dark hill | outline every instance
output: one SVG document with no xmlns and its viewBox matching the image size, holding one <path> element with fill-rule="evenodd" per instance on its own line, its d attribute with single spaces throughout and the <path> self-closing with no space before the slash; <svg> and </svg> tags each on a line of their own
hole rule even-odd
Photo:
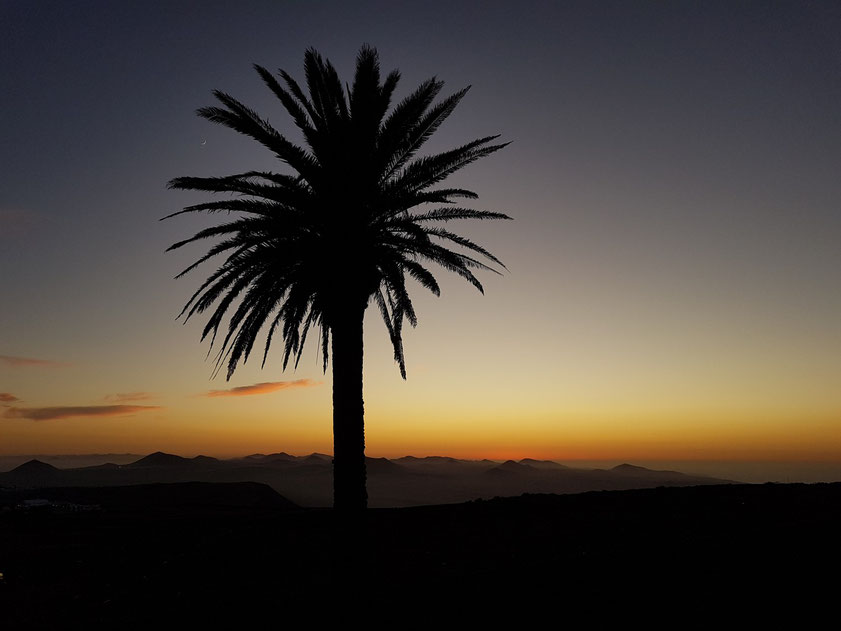
<svg viewBox="0 0 841 631">
<path fill-rule="evenodd" d="M 525 465 L 539 469 L 549 469 L 554 470 L 567 469 L 570 468 L 566 466 L 553 461 L 543 460 L 537 460 L 529 458 L 524 458 L 519 461 L 519 463 Z"/>
<path fill-rule="evenodd" d="M 286 461 L 294 461 L 298 460 L 298 458 L 284 452 L 278 452 L 280 453 L 274 453 L 263 457 L 264 462 Z"/>
<path fill-rule="evenodd" d="M 199 455 L 191 459 L 191 463 L 192 462 L 196 464 L 209 465 L 213 465 L 220 464 L 220 460 L 216 458 L 202 455 Z"/>
<path fill-rule="evenodd" d="M 63 471 L 47 463 L 34 459 L 22 464 L 2 476 L 4 484 L 8 484 L 14 486 L 42 486 L 50 484 L 59 484 L 63 476 Z"/>
<path fill-rule="evenodd" d="M 303 465 L 328 465 L 328 466 L 332 464 L 332 457 L 328 455 L 316 453 L 314 453 L 298 460 L 299 463 Z"/>
<path fill-rule="evenodd" d="M 612 468 L 611 470 L 614 471 L 628 473 L 645 473 L 652 472 L 654 471 L 640 466 L 632 465 L 627 463 L 623 463 Z"/>
<path fill-rule="evenodd" d="M 179 456 L 158 451 L 144 457 L 126 466 L 131 467 L 160 467 L 183 466 L 189 466 L 191 463 L 190 459 Z"/>
<path fill-rule="evenodd" d="M 60 471 L 59 469 L 49 464 L 36 459 L 32 459 L 20 465 L 8 473 L 25 474 L 35 475 L 40 474 L 50 474 Z"/>
<path fill-rule="evenodd" d="M 627 475 L 638 476 L 648 476 L 693 477 L 680 472 L 668 470 L 654 470 L 639 466 L 624 463 L 616 466 L 611 469 L 611 471 Z"/>
<path fill-rule="evenodd" d="M 514 475 L 526 475 L 538 473 L 538 470 L 534 467 L 511 460 L 508 460 L 496 467 L 490 469 L 485 472 L 486 474 L 497 475 L 503 475 L 507 474 Z"/>
<path fill-rule="evenodd" d="M 366 469 L 368 473 L 375 474 L 394 474 L 404 472 L 405 468 L 385 458 L 370 458 L 366 457 Z"/>
<path fill-rule="evenodd" d="M 122 466 L 117 464 L 108 462 L 98 465 L 94 465 L 85 467 L 81 467 L 77 470 L 82 471 L 110 471 L 119 470 Z"/>
</svg>

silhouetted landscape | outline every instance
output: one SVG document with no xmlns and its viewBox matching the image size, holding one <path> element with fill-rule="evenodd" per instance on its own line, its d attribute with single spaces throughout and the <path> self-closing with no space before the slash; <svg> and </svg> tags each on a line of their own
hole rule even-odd
<svg viewBox="0 0 841 631">
<path fill-rule="evenodd" d="M 587 491 L 636 489 L 663 486 L 686 486 L 727 483 L 732 481 L 671 471 L 656 471 L 626 463 L 609 469 L 588 469 L 568 467 L 553 461 L 525 459 L 519 461 L 467 460 L 444 457 L 406 457 L 391 460 L 384 458 L 367 458 L 369 504 L 373 507 L 401 507 L 453 503 L 526 493 L 575 493 Z M 240 458 L 222 460 L 206 456 L 187 458 L 172 454 L 157 452 L 124 464 L 107 463 L 73 468 L 59 468 L 39 460 L 30 460 L 5 473 L 0 473 L 0 486 L 24 488 L 112 486 L 158 483 L 203 482 L 225 483 L 256 482 L 268 485 L 284 497 L 302 507 L 326 507 L 332 504 L 332 460 L 330 455 L 315 453 L 305 456 L 294 456 L 286 453 L 256 454 Z"/>
<path fill-rule="evenodd" d="M 161 624 L 238 624 L 311 618 L 313 604 L 338 597 L 381 602 L 380 614 L 392 608 L 418 608 L 412 620 L 431 620 L 451 606 L 472 619 L 492 619 L 498 610 L 525 605 L 540 609 L 562 604 L 566 621 L 621 621 L 633 616 L 669 620 L 682 615 L 678 628 L 699 628 L 726 615 L 756 621 L 776 610 L 766 599 L 776 596 L 789 606 L 810 594 L 805 619 L 829 606 L 832 580 L 820 578 L 815 565 L 834 568 L 841 559 L 841 484 L 716 484 L 560 495 L 532 494 L 447 505 L 369 510 L 353 530 L 354 554 L 347 558 L 348 524 L 334 510 L 300 508 L 264 484 L 249 482 L 182 482 L 165 484 L 3 489 L 0 495 L 0 595 L 4 625 L 17 629 L 54 628 L 67 620 L 91 627 L 147 628 Z M 436 472 L 449 466 L 493 479 L 522 474 L 521 463 L 497 465 L 419 459 Z M 138 472 L 180 467 L 197 472 L 195 463 L 157 453 L 121 470 L 140 481 Z M 40 479 L 91 475 L 91 469 L 66 472 L 30 462 L 16 472 Z M 613 475 L 663 477 L 663 473 L 624 467 Z M 410 466 L 385 461 L 373 479 Z M 323 466 L 318 455 L 298 465 L 318 472 Z M 361 604 L 349 615 L 361 617 Z M 612 472 L 595 472 L 607 481 Z"/>
<path fill-rule="evenodd" d="M 3 186 L 0 190 L 0 631 L 363 629 L 486 631 L 553 628 L 576 631 L 824 629 L 838 623 L 838 568 L 841 561 L 841 248 L 841 2 L 789 0 L 489 2 L 133 2 L 0 2 Z"/>
</svg>

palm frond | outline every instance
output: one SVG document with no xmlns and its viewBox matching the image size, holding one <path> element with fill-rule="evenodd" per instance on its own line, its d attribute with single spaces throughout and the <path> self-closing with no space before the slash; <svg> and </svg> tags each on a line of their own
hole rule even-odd
<svg viewBox="0 0 841 631">
<path fill-rule="evenodd" d="M 456 200 L 477 200 L 475 192 L 461 188 L 436 188 L 450 174 L 504 147 L 508 143 L 495 143 L 498 135 L 480 138 L 440 153 L 418 157 L 421 149 L 467 94 L 468 87 L 436 102 L 444 83 L 435 77 L 425 81 L 392 108 L 392 100 L 401 75 L 395 70 L 382 77 L 376 49 L 364 45 L 358 53 L 353 83 L 344 87 L 333 65 L 312 48 L 305 52 L 303 85 L 282 69 L 275 75 L 259 64 L 253 68 L 303 135 L 303 146 L 291 142 L 258 113 L 224 91 L 213 91 L 218 105 L 198 109 L 199 116 L 250 137 L 271 151 L 291 172 L 252 171 L 217 177 L 180 176 L 169 181 L 168 188 L 214 194 L 225 193 L 233 197 L 189 205 L 163 219 L 190 213 L 234 213 L 235 218 L 201 230 L 169 247 L 169 251 L 209 239 L 215 242 L 177 276 L 181 277 L 218 256 L 222 262 L 194 291 L 178 316 L 185 321 L 208 311 L 200 339 L 209 339 L 208 358 L 215 347 L 213 375 L 224 369 L 228 379 L 249 359 L 263 331 L 262 365 L 266 364 L 274 338 L 282 339 L 281 365 L 299 364 L 310 330 L 318 327 L 324 371 L 327 367 L 333 324 L 341 319 L 345 299 L 376 304 L 387 330 L 402 377 L 407 377 L 402 334 L 404 320 L 414 327 L 419 320 L 406 283 L 410 278 L 437 296 L 442 292 L 431 266 L 454 273 L 484 292 L 475 272 L 506 270 L 501 260 L 470 239 L 442 227 L 450 221 L 511 219 L 504 213 L 461 207 Z"/>
</svg>

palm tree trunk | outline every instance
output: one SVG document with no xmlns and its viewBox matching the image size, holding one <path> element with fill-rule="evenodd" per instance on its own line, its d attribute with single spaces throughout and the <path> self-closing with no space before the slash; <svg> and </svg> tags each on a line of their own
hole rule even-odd
<svg viewBox="0 0 841 631">
<path fill-rule="evenodd" d="M 363 323 L 366 304 L 346 308 L 342 317 L 336 318 L 332 327 L 333 408 L 334 457 L 333 462 L 334 508 L 345 512 L 367 509 L 364 424 L 363 379 Z"/>
</svg>

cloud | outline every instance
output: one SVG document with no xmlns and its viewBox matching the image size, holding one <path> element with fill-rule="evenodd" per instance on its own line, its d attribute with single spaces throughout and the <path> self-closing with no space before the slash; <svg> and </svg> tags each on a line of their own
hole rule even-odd
<svg viewBox="0 0 841 631">
<path fill-rule="evenodd" d="M 0 404 L 11 403 L 20 400 L 10 393 L 6 393 L 0 392 Z"/>
<path fill-rule="evenodd" d="M 107 406 L 69 406 L 34 408 L 25 408 L 11 407 L 3 414 L 3 418 L 16 419 L 24 419 L 39 421 L 77 417 L 94 417 L 117 416 L 147 411 L 163 409 L 159 406 L 105 405 Z"/>
<path fill-rule="evenodd" d="M 212 390 L 202 395 L 208 397 L 241 396 L 264 394 L 284 389 L 319 386 L 322 382 L 316 382 L 309 379 L 300 379 L 292 381 L 267 382 L 246 386 L 237 387 L 226 390 Z"/>
<path fill-rule="evenodd" d="M 69 364 L 55 361 L 4 355 L 0 355 L 0 361 L 12 367 L 40 366 L 55 367 L 65 367 Z"/>
<path fill-rule="evenodd" d="M 122 393 L 110 394 L 104 397 L 104 401 L 110 401 L 120 403 L 132 401 L 148 400 L 156 397 L 152 393 L 144 392 L 131 392 L 129 393 Z"/>
</svg>

